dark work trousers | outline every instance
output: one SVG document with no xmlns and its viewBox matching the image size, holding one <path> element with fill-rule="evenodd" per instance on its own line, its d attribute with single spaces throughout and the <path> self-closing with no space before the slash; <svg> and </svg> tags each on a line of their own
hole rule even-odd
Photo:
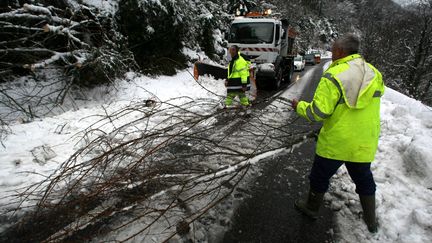
<svg viewBox="0 0 432 243">
<path fill-rule="evenodd" d="M 327 191 L 329 186 L 329 181 L 332 176 L 336 173 L 339 167 L 344 163 L 351 178 L 354 182 L 356 186 L 356 192 L 360 195 L 375 195 L 376 186 L 370 167 L 371 163 L 363 163 L 347 162 L 336 160 L 324 158 L 318 155 L 315 155 L 315 159 L 309 176 L 310 182 L 310 186 L 312 190 L 319 193 L 323 193 Z"/>
</svg>

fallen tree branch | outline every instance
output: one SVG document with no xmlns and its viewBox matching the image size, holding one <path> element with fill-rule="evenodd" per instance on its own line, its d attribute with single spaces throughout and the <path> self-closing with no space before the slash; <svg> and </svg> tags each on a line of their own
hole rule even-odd
<svg viewBox="0 0 432 243">
<path fill-rule="evenodd" d="M 132 104 L 120 110 L 111 113 L 107 112 L 81 135 L 86 144 L 59 167 L 59 169 L 45 180 L 27 190 L 21 195 L 24 201 L 37 198 L 38 202 L 33 206 L 33 210 L 10 230 L 7 234 L 26 235 L 25 231 L 28 227 L 37 232 L 39 227 L 50 227 L 33 236 L 32 241 L 80 241 L 91 234 L 95 237 L 94 230 L 107 224 L 114 224 L 105 234 L 125 229 L 136 222 L 148 222 L 123 241 L 148 231 L 156 224 L 168 224 L 162 234 L 171 239 L 176 233 L 176 224 L 183 218 L 182 225 L 186 226 L 196 220 L 230 194 L 242 178 L 250 166 L 271 155 L 284 151 L 293 145 L 313 136 L 314 132 L 309 130 L 302 133 L 293 134 L 280 138 L 273 133 L 284 135 L 286 124 L 268 126 L 265 118 L 252 118 L 248 121 L 238 120 L 239 130 L 229 132 L 229 137 L 214 120 L 218 113 L 212 113 L 215 103 L 208 100 L 192 100 L 177 106 L 173 100 L 171 104 L 163 102 L 150 108 L 145 102 Z M 128 219 L 116 227 L 114 222 L 127 214 Z M 235 134 L 248 134 L 253 130 L 255 138 L 251 140 L 247 135 L 243 137 Z M 188 207 L 205 200 L 203 207 Z M 184 209 L 184 216 L 178 214 L 178 209 Z M 61 213 L 62 219 L 52 217 Z M 25 222 L 32 222 L 27 227 Z M 244 127 L 239 122 L 245 122 Z"/>
</svg>

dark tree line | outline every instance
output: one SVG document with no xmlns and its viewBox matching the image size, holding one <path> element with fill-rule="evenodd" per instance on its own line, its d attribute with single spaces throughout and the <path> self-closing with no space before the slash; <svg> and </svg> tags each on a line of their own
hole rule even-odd
<svg viewBox="0 0 432 243">
<path fill-rule="evenodd" d="M 387 85 L 401 92 L 430 105 L 432 104 L 432 7 L 432 0 L 413 1 L 410 5 L 401 6 L 391 0 L 363 0 L 359 1 L 349 0 L 331 0 L 327 1 L 313 0 L 294 0 L 290 1 L 274 0 L 269 2 L 275 4 L 282 13 L 298 30 L 300 34 L 296 41 L 300 51 L 310 48 L 330 48 L 332 41 L 339 36 L 345 33 L 352 32 L 359 35 L 362 40 L 361 52 L 369 62 L 373 63 L 383 73 Z"/>
<path fill-rule="evenodd" d="M 227 7 L 224 1 L 215 0 L 211 1 L 197 1 L 193 2 L 184 0 L 174 1 L 162 0 L 159 2 L 153 1 L 131 0 L 122 0 L 119 5 L 120 7 L 117 16 L 121 33 L 128 37 L 128 47 L 134 54 L 135 59 L 144 73 L 149 74 L 167 74 L 171 75 L 175 74 L 177 69 L 186 67 L 188 61 L 183 52 L 183 48 L 188 48 L 197 51 L 204 51 L 210 58 L 218 60 L 224 53 L 218 52 L 215 48 L 215 44 L 219 45 L 222 43 L 216 43 L 214 36 L 214 31 L 218 29 L 224 29 L 228 23 L 229 19 L 225 12 Z"/>
<path fill-rule="evenodd" d="M 432 105 L 432 92 L 431 88 L 432 82 L 432 0 L 424 0 L 404 8 L 390 3 L 385 4 L 385 2 L 368 0 L 362 5 L 359 25 L 362 31 L 363 47 L 363 52 L 367 60 L 378 66 L 382 71 L 387 81 L 387 85 L 427 104 Z"/>
</svg>

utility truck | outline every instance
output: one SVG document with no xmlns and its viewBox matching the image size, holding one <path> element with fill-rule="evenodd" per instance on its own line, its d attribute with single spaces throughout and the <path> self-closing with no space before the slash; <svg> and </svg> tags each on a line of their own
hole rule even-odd
<svg viewBox="0 0 432 243">
<path fill-rule="evenodd" d="M 270 17 L 271 13 L 270 8 L 263 11 L 251 11 L 243 16 L 236 16 L 231 25 L 227 37 L 228 43 L 228 47 L 235 45 L 239 46 L 241 53 L 250 60 L 254 69 L 255 79 L 259 88 L 268 88 L 278 89 L 283 82 L 290 82 L 294 69 L 294 57 L 296 56 L 293 50 L 293 45 L 296 34 L 293 28 L 290 28 L 287 20 Z"/>
<path fill-rule="evenodd" d="M 294 71 L 294 58 L 296 55 L 293 48 L 294 40 L 297 34 L 295 30 L 289 27 L 289 22 L 285 19 L 281 19 L 272 16 L 272 11 L 255 5 L 251 6 L 243 3 L 246 1 L 240 1 L 233 11 L 235 15 L 229 29 L 226 33 L 225 38 L 228 42 L 228 48 L 234 45 L 238 46 L 243 56 L 251 62 L 251 79 L 255 80 L 259 89 L 265 88 L 278 89 L 283 82 L 290 82 Z M 226 70 L 220 67 L 199 62 L 195 63 L 195 77 L 204 74 L 210 74 L 217 78 L 226 78 Z"/>
</svg>

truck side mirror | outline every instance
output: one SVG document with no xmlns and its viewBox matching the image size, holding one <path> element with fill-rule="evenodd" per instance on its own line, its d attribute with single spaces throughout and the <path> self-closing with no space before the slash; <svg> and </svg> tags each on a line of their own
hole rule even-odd
<svg viewBox="0 0 432 243">
<path fill-rule="evenodd" d="M 275 30 L 276 34 L 275 35 L 275 46 L 276 48 L 279 44 L 280 37 L 281 31 L 280 26 L 281 25 L 277 24 Z"/>
</svg>

